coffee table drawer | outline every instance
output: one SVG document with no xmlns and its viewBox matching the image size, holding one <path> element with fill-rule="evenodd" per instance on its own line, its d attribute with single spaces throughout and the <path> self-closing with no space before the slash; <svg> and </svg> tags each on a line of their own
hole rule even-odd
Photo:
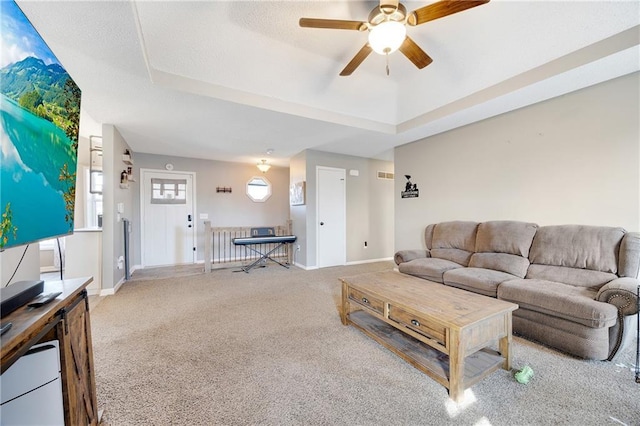
<svg viewBox="0 0 640 426">
<path fill-rule="evenodd" d="M 381 300 L 364 293 L 352 288 L 349 288 L 349 298 L 359 304 L 380 314 L 383 314 L 384 310 L 384 302 Z"/>
<path fill-rule="evenodd" d="M 395 306 L 391 305 L 389 307 L 389 319 L 397 322 L 433 340 L 435 340 L 442 345 L 446 347 L 445 339 L 446 331 L 445 327 L 434 323 L 415 315 Z"/>
</svg>

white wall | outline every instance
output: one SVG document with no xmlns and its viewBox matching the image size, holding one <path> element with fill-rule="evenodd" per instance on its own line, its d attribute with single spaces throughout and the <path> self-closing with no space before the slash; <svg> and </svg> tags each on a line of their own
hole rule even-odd
<svg viewBox="0 0 640 426">
<path fill-rule="evenodd" d="M 204 243 L 204 221 L 200 219 L 200 214 L 207 213 L 213 227 L 253 226 L 270 226 L 285 225 L 289 217 L 288 196 L 289 168 L 273 167 L 265 174 L 259 171 L 255 164 L 249 164 L 166 156 L 140 153 L 135 153 L 134 174 L 138 182 L 132 186 L 133 202 L 132 221 L 133 231 L 132 236 L 133 265 L 141 265 L 140 216 L 140 168 L 164 170 L 167 163 L 172 163 L 175 171 L 196 172 L 196 202 L 195 223 L 197 239 L 196 244 L 196 257 L 198 261 L 203 261 Z M 246 194 L 246 184 L 254 176 L 265 177 L 272 185 L 272 194 L 266 202 L 253 202 Z M 232 193 L 216 193 L 216 187 L 232 187 Z"/>
<path fill-rule="evenodd" d="M 5 250 L 0 253 L 0 278 L 1 276 L 0 286 L 4 287 L 8 284 L 12 284 L 19 281 L 28 280 L 40 280 L 40 268 L 39 243 L 33 243 L 27 246 L 21 246 Z M 15 271 L 15 275 L 10 281 L 10 279 Z M 24 258 L 20 261 L 24 253 Z"/>
<path fill-rule="evenodd" d="M 482 221 L 508 219 L 536 222 L 540 225 L 573 224 L 620 226 L 630 231 L 640 231 L 640 110 L 639 106 L 640 74 L 636 73 L 396 148 L 395 153 L 396 182 L 395 187 L 395 250 L 424 247 L 422 233 L 427 224 L 452 220 Z M 419 199 L 400 199 L 400 193 L 406 181 L 402 176 L 406 174 L 411 175 L 420 192 Z"/>
</svg>

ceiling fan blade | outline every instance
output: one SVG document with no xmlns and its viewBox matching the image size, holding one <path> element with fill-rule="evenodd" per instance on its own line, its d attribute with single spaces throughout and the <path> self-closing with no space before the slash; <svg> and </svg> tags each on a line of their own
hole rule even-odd
<svg viewBox="0 0 640 426">
<path fill-rule="evenodd" d="M 362 30 L 366 29 L 366 23 L 359 21 L 337 20 L 327 19 L 305 18 L 300 18 L 299 23 L 300 27 L 332 29 L 357 30 Z"/>
<path fill-rule="evenodd" d="M 407 22 L 411 25 L 417 25 L 453 14 L 478 6 L 488 3 L 491 0 L 443 0 L 417 9 L 410 14 Z"/>
<path fill-rule="evenodd" d="M 367 42 L 361 49 L 347 65 L 340 74 L 340 76 L 348 76 L 352 74 L 355 70 L 373 50 Z"/>
<path fill-rule="evenodd" d="M 432 62 L 432 58 L 423 51 L 408 35 L 399 49 L 414 65 L 420 69 L 424 68 Z"/>
</svg>

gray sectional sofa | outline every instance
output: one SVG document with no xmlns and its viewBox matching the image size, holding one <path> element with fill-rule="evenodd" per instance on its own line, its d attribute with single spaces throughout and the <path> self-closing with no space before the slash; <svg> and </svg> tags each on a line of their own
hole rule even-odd
<svg viewBox="0 0 640 426">
<path fill-rule="evenodd" d="M 400 272 L 518 304 L 520 308 L 513 312 L 513 332 L 582 358 L 600 360 L 612 360 L 622 347 L 635 341 L 635 321 L 637 313 L 637 290 L 640 266 L 640 233 L 625 232 L 622 228 L 577 225 L 539 226 L 533 223 L 510 221 L 470 222 L 454 221 L 428 225 L 425 230 L 425 249 L 399 251 L 394 256 Z"/>
</svg>

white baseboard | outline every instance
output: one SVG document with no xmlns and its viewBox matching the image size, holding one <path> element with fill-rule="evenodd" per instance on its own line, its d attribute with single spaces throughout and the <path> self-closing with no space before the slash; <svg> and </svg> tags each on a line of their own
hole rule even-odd
<svg viewBox="0 0 640 426">
<path fill-rule="evenodd" d="M 316 266 L 308 266 L 294 262 L 293 265 L 300 268 L 304 270 L 313 270 L 320 269 Z"/>
<path fill-rule="evenodd" d="M 346 261 L 345 266 L 347 266 L 362 264 L 373 263 L 385 261 L 392 261 L 394 257 L 387 257 L 389 258 L 371 259 L 356 261 L 347 262 Z M 308 266 L 304 265 L 294 262 L 293 265 L 305 270 L 315 270 L 320 268 L 317 266 Z"/>
<path fill-rule="evenodd" d="M 123 276 L 113 288 L 106 289 L 102 289 L 100 292 L 100 296 L 102 296 L 115 295 L 116 293 L 125 282 L 125 278 Z"/>
<path fill-rule="evenodd" d="M 358 261 L 354 261 L 348 262 L 344 265 L 351 266 L 349 265 L 354 265 L 372 263 L 387 261 L 393 260 L 393 257 L 387 257 L 389 258 L 371 259 Z"/>
</svg>

